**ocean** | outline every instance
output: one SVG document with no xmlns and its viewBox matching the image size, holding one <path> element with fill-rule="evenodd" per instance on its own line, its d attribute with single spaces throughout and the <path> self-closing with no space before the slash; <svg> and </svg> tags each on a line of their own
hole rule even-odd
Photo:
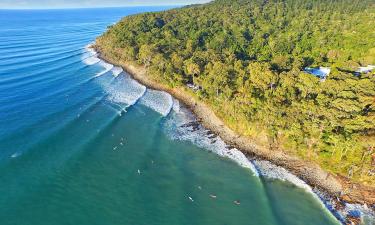
<svg viewBox="0 0 375 225">
<path fill-rule="evenodd" d="M 144 7 L 54 10 L 0 10 L 0 225 L 89 225 L 118 224 L 157 225 L 193 225 L 197 224 L 228 225 L 320 225 L 339 224 L 305 183 L 290 175 L 283 179 L 278 176 L 266 176 L 273 173 L 266 162 L 251 162 L 238 150 L 231 150 L 220 139 L 197 124 L 193 115 L 181 104 L 166 93 L 149 89 L 135 81 L 121 69 L 98 59 L 89 45 L 111 25 L 123 17 L 135 13 L 164 10 L 171 7 Z"/>
</svg>

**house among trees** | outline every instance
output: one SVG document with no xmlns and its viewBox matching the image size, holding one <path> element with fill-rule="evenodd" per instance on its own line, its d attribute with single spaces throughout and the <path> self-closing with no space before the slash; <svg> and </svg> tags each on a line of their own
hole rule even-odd
<svg viewBox="0 0 375 225">
<path fill-rule="evenodd" d="M 359 74 L 364 73 L 368 73 L 374 70 L 375 69 L 375 65 L 369 65 L 365 67 L 359 67 L 357 71 L 355 72 Z"/>
<path fill-rule="evenodd" d="M 190 83 L 189 84 L 188 82 L 187 87 L 191 89 L 195 92 L 199 90 L 200 90 L 200 86 Z"/>
<path fill-rule="evenodd" d="M 325 80 L 327 76 L 329 76 L 331 69 L 327 67 L 323 67 L 315 68 L 306 67 L 304 71 L 317 77 L 321 79 L 321 80 Z"/>
</svg>

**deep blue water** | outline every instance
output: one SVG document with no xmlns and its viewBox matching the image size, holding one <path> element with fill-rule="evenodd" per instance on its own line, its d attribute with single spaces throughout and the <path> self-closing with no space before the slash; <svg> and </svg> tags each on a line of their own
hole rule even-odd
<svg viewBox="0 0 375 225">
<path fill-rule="evenodd" d="M 194 120 L 191 114 L 165 93 L 149 90 L 134 81 L 126 74 L 99 59 L 86 47 L 109 26 L 124 16 L 141 12 L 162 10 L 169 7 L 134 7 L 124 8 L 58 10 L 0 10 L 0 225 L 105 224 L 236 224 L 312 224 L 336 224 L 335 220 L 311 193 L 290 183 L 256 176 L 251 163 L 239 152 L 231 152 L 220 139 L 210 139 L 203 128 L 196 131 L 182 125 Z M 233 204 L 238 199 L 241 205 Z"/>
</svg>

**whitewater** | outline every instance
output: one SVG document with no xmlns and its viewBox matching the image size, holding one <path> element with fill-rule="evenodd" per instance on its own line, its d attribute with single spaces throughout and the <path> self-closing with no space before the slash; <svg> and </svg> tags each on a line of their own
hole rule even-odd
<svg viewBox="0 0 375 225">
<path fill-rule="evenodd" d="M 167 93 L 145 87 L 120 68 L 100 59 L 97 53 L 87 44 L 91 43 L 111 25 L 125 16 L 137 13 L 164 10 L 171 7 L 132 7 L 126 8 L 47 10 L 0 10 L 0 188 L 0 225 L 27 224 L 50 225 L 75 224 L 151 224 L 156 225 L 173 224 L 190 225 L 194 224 L 275 225 L 331 225 L 339 223 L 311 192 L 311 188 L 284 170 L 266 162 L 247 157 L 239 150 L 226 145 L 218 136 L 201 126 L 193 114 L 180 102 Z M 357 206 L 353 206 L 348 212 L 358 212 Z"/>
<path fill-rule="evenodd" d="M 111 100 L 118 103 L 125 103 L 127 108 L 138 102 L 150 108 L 162 116 L 166 118 L 163 125 L 165 133 L 173 140 L 184 141 L 188 141 L 201 148 L 214 153 L 222 157 L 232 160 L 242 167 L 249 169 L 253 176 L 259 177 L 260 176 L 270 179 L 275 179 L 290 183 L 299 188 L 303 189 L 321 203 L 322 208 L 326 209 L 328 213 L 332 213 L 338 221 L 345 223 L 346 216 L 354 211 L 361 213 L 362 218 L 374 216 L 371 211 L 360 205 L 347 204 L 345 209 L 338 211 L 334 209 L 332 199 L 326 197 L 325 193 L 312 188 L 302 180 L 285 169 L 275 165 L 267 161 L 247 158 L 240 150 L 227 145 L 220 137 L 208 130 L 198 123 L 195 117 L 187 107 L 181 106 L 180 102 L 174 98 L 167 92 L 150 89 L 139 83 L 121 69 L 99 59 L 98 53 L 92 48 L 92 44 L 85 47 L 87 54 L 91 54 L 91 60 L 96 62 L 100 61 L 105 70 L 100 73 L 105 73 L 109 71 L 116 77 L 120 74 L 125 78 L 117 82 L 112 89 L 107 89 L 112 97 Z M 87 62 L 84 58 L 84 62 L 89 65 L 91 61 Z M 119 73 L 114 71 L 122 71 Z"/>
</svg>

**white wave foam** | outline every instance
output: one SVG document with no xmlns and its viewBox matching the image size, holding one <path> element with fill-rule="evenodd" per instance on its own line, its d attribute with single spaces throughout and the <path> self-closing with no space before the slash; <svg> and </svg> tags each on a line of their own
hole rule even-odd
<svg viewBox="0 0 375 225">
<path fill-rule="evenodd" d="M 193 114 L 185 108 L 180 106 L 173 109 L 171 115 L 165 123 L 165 129 L 168 136 L 174 140 L 187 141 L 191 142 L 197 146 L 217 154 L 220 156 L 228 158 L 234 161 L 243 167 L 247 168 L 251 170 L 255 176 L 258 176 L 258 172 L 252 163 L 242 152 L 235 148 L 229 148 L 220 137 L 217 136 L 198 124 Z"/>
<path fill-rule="evenodd" d="M 271 162 L 262 160 L 253 160 L 253 162 L 260 175 L 268 178 L 281 180 L 284 181 L 291 183 L 298 187 L 303 189 L 307 192 L 311 194 L 317 201 L 321 203 L 322 208 L 323 208 L 328 211 L 329 215 L 333 218 L 338 219 L 333 215 L 331 213 L 332 209 L 322 197 L 317 190 L 313 190 L 309 185 L 299 178 L 284 168 L 273 164 Z M 336 212 L 335 213 L 336 216 L 341 217 L 341 215 Z"/>
<path fill-rule="evenodd" d="M 103 61 L 100 61 L 99 64 L 100 66 L 104 67 L 104 70 L 96 74 L 95 77 L 98 77 L 103 75 L 110 71 L 111 71 L 114 66 L 113 65 Z"/>
<path fill-rule="evenodd" d="M 113 76 L 117 77 L 117 76 L 123 72 L 123 69 L 120 67 L 113 67 L 112 72 Z"/>
<path fill-rule="evenodd" d="M 170 94 L 162 91 L 158 91 L 149 89 L 148 88 L 144 96 L 140 99 L 140 103 L 150 108 L 164 116 L 167 116 L 171 110 L 173 106 L 173 100 Z"/>
<path fill-rule="evenodd" d="M 85 51 L 91 54 L 92 55 L 96 55 L 97 53 L 93 47 L 92 48 L 92 44 L 89 44 L 85 46 Z"/>
<path fill-rule="evenodd" d="M 83 62 L 87 65 L 93 65 L 100 62 L 101 60 L 96 56 L 98 56 L 97 52 L 93 49 L 91 44 L 85 46 L 85 50 L 81 58 Z"/>
<path fill-rule="evenodd" d="M 196 120 L 195 116 L 186 108 L 180 106 L 177 100 L 173 99 L 174 103 L 172 112 L 165 122 L 164 127 L 167 136 L 174 140 L 189 141 L 202 148 L 215 153 L 223 157 L 226 157 L 236 162 L 241 166 L 250 169 L 255 176 L 262 176 L 274 179 L 278 179 L 284 181 L 289 182 L 311 194 L 321 205 L 322 209 L 325 209 L 333 219 L 341 218 L 342 222 L 350 209 L 345 210 L 348 212 L 337 212 L 330 206 L 326 200 L 322 198 L 318 191 L 313 189 L 302 180 L 285 169 L 275 165 L 267 161 L 257 160 L 250 161 L 242 152 L 235 148 L 229 149 L 221 138 L 213 134 L 200 125 Z M 364 211 L 362 206 L 360 209 L 364 217 L 368 219 L 372 217 L 371 211 Z"/>
<path fill-rule="evenodd" d="M 371 224 L 375 224 L 375 212 L 370 209 L 369 209 L 367 205 L 353 204 L 346 203 L 345 208 L 341 213 L 347 216 L 348 215 L 361 218 L 361 219 L 363 223 L 361 224 L 366 224 L 370 225 Z"/>
<path fill-rule="evenodd" d="M 287 181 L 293 184 L 298 187 L 302 188 L 309 191 L 312 191 L 311 187 L 308 185 L 303 181 L 296 176 L 290 173 L 290 172 L 283 168 L 275 165 L 267 161 L 261 160 L 254 160 L 253 162 L 255 166 L 259 172 L 260 175 L 266 177 L 273 179 L 278 179 L 283 181 Z"/>
<path fill-rule="evenodd" d="M 124 73 L 122 75 L 118 76 L 115 83 L 107 88 L 106 89 L 109 94 L 109 98 L 112 102 L 119 103 L 123 103 L 127 105 L 128 106 L 133 105 L 144 95 L 146 91 L 146 87 L 142 85 L 135 80 L 131 78 L 128 74 Z"/>
<path fill-rule="evenodd" d="M 99 63 L 101 61 L 95 54 L 94 56 L 90 56 L 86 58 L 82 57 L 84 58 L 82 59 L 85 64 L 88 65 L 93 65 Z"/>
<path fill-rule="evenodd" d="M 22 154 L 20 152 L 16 152 L 10 156 L 12 157 L 10 158 L 16 158 L 20 156 Z"/>
<path fill-rule="evenodd" d="M 179 112 L 180 110 L 180 103 L 177 99 L 173 98 L 172 97 L 173 103 L 173 105 L 172 110 L 176 112 Z"/>
</svg>

